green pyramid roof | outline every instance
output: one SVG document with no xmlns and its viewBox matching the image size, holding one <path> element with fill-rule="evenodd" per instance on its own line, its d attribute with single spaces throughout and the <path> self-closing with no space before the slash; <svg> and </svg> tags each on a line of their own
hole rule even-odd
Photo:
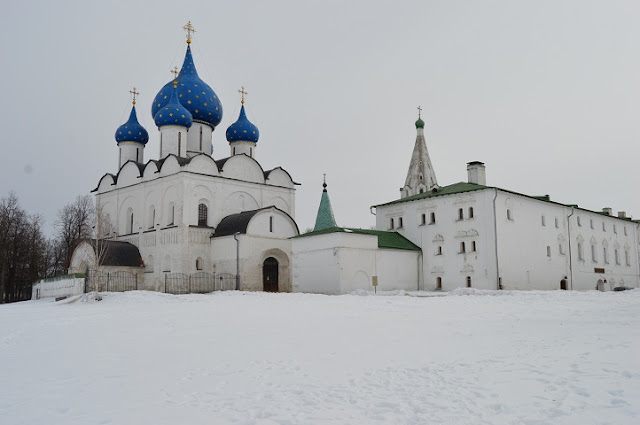
<svg viewBox="0 0 640 425">
<path fill-rule="evenodd" d="M 337 227 L 332 209 L 331 204 L 326 188 L 326 184 L 325 182 L 320 204 L 318 210 L 315 226 L 313 231 L 316 231 L 334 227 Z"/>
</svg>

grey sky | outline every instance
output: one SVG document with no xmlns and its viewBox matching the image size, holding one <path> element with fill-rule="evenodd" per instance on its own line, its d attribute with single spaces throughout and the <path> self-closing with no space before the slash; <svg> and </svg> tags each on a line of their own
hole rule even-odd
<svg viewBox="0 0 640 425">
<path fill-rule="evenodd" d="M 247 87 L 247 117 L 260 128 L 258 159 L 265 169 L 283 165 L 302 186 L 297 191 L 297 220 L 302 231 L 313 226 L 325 172 L 338 224 L 365 228 L 375 223 L 368 206 L 398 198 L 415 140 L 416 106 L 422 105 L 429 151 L 441 186 L 466 179 L 466 161 L 478 160 L 486 162 L 488 184 L 533 195 L 550 194 L 553 200 L 598 210 L 606 206 L 640 217 L 640 198 L 637 187 L 640 152 L 640 3 L 636 1 L 326 1 L 193 1 L 187 2 L 164 1 L 144 2 L 32 1 L 7 3 L 0 18 L 3 94 L 0 106 L 4 151 L 0 159 L 0 197 L 14 190 L 27 210 L 44 214 L 50 232 L 58 209 L 95 187 L 102 173 L 116 171 L 118 154 L 113 132 L 128 118 L 131 86 L 139 89 L 138 118 L 152 136 L 145 153 L 146 159 L 158 158 L 158 133 L 150 114 L 151 99 L 170 78 L 170 68 L 181 65 L 186 46 L 182 26 L 190 19 L 197 30 L 193 42 L 194 59 L 200 75 L 220 97 L 224 110 L 223 121 L 214 133 L 214 158 L 228 157 L 229 149 L 223 134 L 239 113 L 239 86 Z"/>
</svg>

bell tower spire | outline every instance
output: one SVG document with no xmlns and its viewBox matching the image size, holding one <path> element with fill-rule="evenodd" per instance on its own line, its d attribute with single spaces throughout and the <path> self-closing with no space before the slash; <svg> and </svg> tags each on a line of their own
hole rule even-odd
<svg viewBox="0 0 640 425">
<path fill-rule="evenodd" d="M 424 122 L 421 118 L 422 107 L 418 106 L 418 119 L 415 123 L 417 134 L 415 143 L 404 187 L 400 189 L 402 198 L 413 195 L 426 192 L 438 187 L 437 181 L 434 169 L 431 162 L 424 135 Z"/>
</svg>

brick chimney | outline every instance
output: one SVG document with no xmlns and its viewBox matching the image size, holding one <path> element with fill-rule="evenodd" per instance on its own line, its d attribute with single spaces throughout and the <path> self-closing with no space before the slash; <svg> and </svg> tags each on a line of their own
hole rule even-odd
<svg viewBox="0 0 640 425">
<path fill-rule="evenodd" d="M 468 178 L 468 182 L 481 185 L 486 185 L 486 171 L 484 163 L 478 161 L 475 161 L 467 163 Z"/>
</svg>

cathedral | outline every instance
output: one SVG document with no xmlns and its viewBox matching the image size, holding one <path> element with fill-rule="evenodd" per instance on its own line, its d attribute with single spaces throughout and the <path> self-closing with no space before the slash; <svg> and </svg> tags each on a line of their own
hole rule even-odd
<svg viewBox="0 0 640 425">
<path fill-rule="evenodd" d="M 98 240 L 108 241 L 112 251 L 103 259 L 93 244 L 81 244 L 73 254 L 70 272 L 83 272 L 93 267 L 136 273 L 138 289 L 162 291 L 168 275 L 227 274 L 236 276 L 235 290 L 340 294 L 361 290 L 450 290 L 460 287 L 487 289 L 541 289 L 608 290 L 619 286 L 640 287 L 640 222 L 610 209 L 593 211 L 553 201 L 547 196 L 531 196 L 487 185 L 485 164 L 476 160 L 467 164 L 468 181 L 441 186 L 437 180 L 424 135 L 425 124 L 418 113 L 416 138 L 406 177 L 398 198 L 370 208 L 376 216 L 376 229 L 343 228 L 336 225 L 325 181 L 314 230 L 301 235 L 295 220 L 295 191 L 298 184 L 282 166 L 265 171 L 258 160 L 259 131 L 245 112 L 245 92 L 242 88 L 239 118 L 225 130 L 230 154 L 223 158 L 213 159 L 212 135 L 222 120 L 223 106 L 213 89 L 199 77 L 191 50 L 191 26 L 189 22 L 183 67 L 161 88 L 153 101 L 151 113 L 160 135 L 159 159 L 145 160 L 145 148 L 150 136 L 137 120 L 135 88 L 129 119 L 114 132 L 118 150 L 118 172 L 104 174 L 95 187 Z"/>
</svg>

